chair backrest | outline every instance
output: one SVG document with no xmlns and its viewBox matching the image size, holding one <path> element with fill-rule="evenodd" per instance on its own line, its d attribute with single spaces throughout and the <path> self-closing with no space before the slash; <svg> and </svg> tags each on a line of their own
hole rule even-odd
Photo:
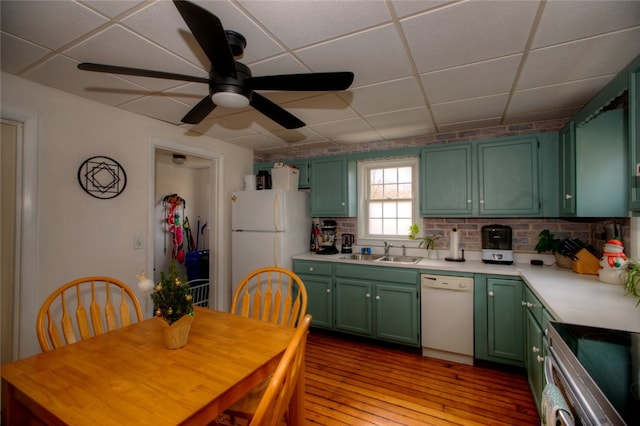
<svg viewBox="0 0 640 426">
<path fill-rule="evenodd" d="M 234 294 L 231 313 L 262 320 L 289 327 L 295 327 L 307 312 L 307 293 L 303 281 L 293 272 L 284 268 L 274 267 L 267 267 L 254 270 L 242 280 Z"/>
<path fill-rule="evenodd" d="M 301 321 L 297 328 L 293 338 L 287 347 L 263 395 L 248 426 L 272 426 L 279 425 L 286 412 L 299 378 L 304 369 L 304 361 L 305 347 L 309 328 L 312 317 L 308 313 Z"/>
<path fill-rule="evenodd" d="M 141 306 L 134 292 L 124 283 L 116 279 L 104 276 L 91 276 L 77 279 L 61 286 L 46 299 L 39 311 L 37 318 L 36 328 L 38 340 L 43 351 L 47 351 L 122 327 L 132 324 L 132 306 L 138 323 L 143 319 Z"/>
</svg>

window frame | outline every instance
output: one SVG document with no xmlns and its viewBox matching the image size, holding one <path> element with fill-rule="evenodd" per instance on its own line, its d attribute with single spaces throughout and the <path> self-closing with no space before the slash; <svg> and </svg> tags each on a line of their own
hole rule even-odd
<svg viewBox="0 0 640 426">
<path fill-rule="evenodd" d="M 398 167 L 411 167 L 412 171 L 411 175 L 412 179 L 412 223 L 416 223 L 421 227 L 419 191 L 419 156 L 407 157 L 358 161 L 357 165 L 358 187 L 358 241 L 359 245 L 377 245 L 382 241 L 393 242 L 395 241 L 404 243 L 408 241 L 409 230 L 393 235 L 369 234 L 368 229 L 369 215 L 367 193 L 368 195 L 369 175 L 370 169 L 376 169 Z"/>
</svg>

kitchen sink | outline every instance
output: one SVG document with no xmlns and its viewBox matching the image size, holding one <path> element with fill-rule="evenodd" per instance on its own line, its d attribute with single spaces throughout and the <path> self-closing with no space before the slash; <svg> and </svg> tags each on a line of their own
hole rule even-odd
<svg viewBox="0 0 640 426">
<path fill-rule="evenodd" d="M 377 260 L 382 257 L 381 255 L 377 254 L 365 254 L 355 253 L 345 256 L 341 257 L 341 259 L 358 260 L 368 260 L 373 261 Z"/>
<path fill-rule="evenodd" d="M 422 257 L 406 256 L 394 256 L 388 255 L 390 256 L 383 256 L 378 258 L 377 261 L 382 262 L 392 263 L 405 264 L 415 264 L 419 262 L 419 261 L 423 259 Z"/>
</svg>

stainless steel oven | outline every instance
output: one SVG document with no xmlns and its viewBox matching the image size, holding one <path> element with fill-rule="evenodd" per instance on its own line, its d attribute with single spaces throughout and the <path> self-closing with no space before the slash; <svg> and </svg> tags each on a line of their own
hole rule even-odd
<svg viewBox="0 0 640 426">
<path fill-rule="evenodd" d="M 554 322 L 550 322 L 548 327 L 547 346 L 547 355 L 545 359 L 545 381 L 558 387 L 572 414 L 573 418 L 560 410 L 558 419 L 561 424 L 592 425 L 640 425 L 640 401 L 638 391 L 640 380 L 640 335 L 635 333 Z"/>
</svg>

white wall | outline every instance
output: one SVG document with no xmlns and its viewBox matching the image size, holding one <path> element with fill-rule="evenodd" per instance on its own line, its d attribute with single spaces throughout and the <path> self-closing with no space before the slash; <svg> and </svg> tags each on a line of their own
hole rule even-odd
<svg viewBox="0 0 640 426">
<path fill-rule="evenodd" d="M 149 211 L 149 194 L 151 170 L 150 141 L 155 138 L 216 153 L 222 155 L 223 179 L 223 200 L 229 200 L 231 191 L 244 188 L 243 176 L 252 172 L 253 152 L 205 136 L 187 135 L 188 130 L 45 87 L 2 72 L 0 104 L 4 110 L 18 111 L 22 114 L 38 118 L 37 246 L 33 258 L 39 260 L 31 266 L 36 270 L 34 282 L 22 283 L 23 288 L 34 288 L 25 296 L 31 300 L 30 306 L 38 306 L 58 286 L 72 279 L 86 275 L 110 275 L 128 283 L 137 290 L 136 274 L 146 269 L 151 247 L 146 243 L 143 250 L 133 250 L 133 235 L 144 235 L 146 242 L 151 241 L 148 225 L 153 213 Z M 127 186 L 122 194 L 110 200 L 100 200 L 85 193 L 77 182 L 77 169 L 83 161 L 97 154 L 111 157 L 122 165 L 127 175 Z M 19 352 L 21 358 L 40 351 L 35 334 L 36 311 L 30 309 L 20 313 Z M 223 221 L 220 228 L 222 245 L 221 264 L 224 285 L 230 282 L 230 257 L 223 254 L 230 253 L 230 203 L 223 202 L 218 215 Z"/>
</svg>

